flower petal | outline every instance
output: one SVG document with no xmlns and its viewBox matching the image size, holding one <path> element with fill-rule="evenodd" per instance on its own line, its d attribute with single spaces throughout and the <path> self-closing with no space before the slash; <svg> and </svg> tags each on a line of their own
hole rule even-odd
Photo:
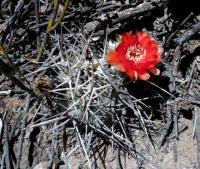
<svg viewBox="0 0 200 169">
<path fill-rule="evenodd" d="M 148 80 L 150 78 L 150 74 L 149 73 L 145 71 L 146 72 L 139 72 L 138 75 L 139 79 L 142 80 Z"/>
<path fill-rule="evenodd" d="M 136 80 L 138 76 L 137 72 L 132 69 L 131 69 L 127 67 L 126 68 L 125 73 L 128 75 L 131 80 Z"/>
<path fill-rule="evenodd" d="M 157 55 L 161 56 L 163 54 L 164 50 L 162 47 L 158 47 L 158 50 Z"/>
<path fill-rule="evenodd" d="M 117 35 L 116 38 L 117 42 L 119 42 L 119 44 L 122 40 L 122 35 Z"/>
<path fill-rule="evenodd" d="M 137 80 L 138 78 L 138 73 L 135 71 L 128 71 L 127 73 L 130 79 L 133 80 Z"/>
<path fill-rule="evenodd" d="M 122 40 L 126 42 L 127 41 L 131 41 L 132 39 L 132 34 L 128 32 L 127 32 L 123 34 L 122 35 Z"/>
<path fill-rule="evenodd" d="M 160 74 L 160 70 L 158 68 L 154 67 L 149 69 L 148 69 L 151 73 L 155 75 L 159 75 Z"/>
<path fill-rule="evenodd" d="M 114 51 L 110 51 L 107 56 L 107 60 L 108 64 L 119 64 L 120 63 L 117 53 Z"/>
<path fill-rule="evenodd" d="M 144 37 L 148 37 L 150 40 L 150 36 L 148 32 L 136 32 L 136 35 L 139 41 L 141 41 Z"/>
<path fill-rule="evenodd" d="M 125 72 L 125 68 L 123 64 L 117 64 L 116 67 L 116 69 L 122 72 Z"/>
<path fill-rule="evenodd" d="M 147 37 L 142 38 L 140 42 L 141 45 L 145 48 L 147 48 L 151 43 L 150 39 L 148 38 L 150 37 L 145 36 Z"/>
<path fill-rule="evenodd" d="M 149 40 L 149 43 L 145 45 L 145 49 L 149 51 L 150 52 L 154 52 L 152 53 L 157 54 L 158 48 L 157 44 L 155 40 L 151 40 L 150 42 Z"/>
<path fill-rule="evenodd" d="M 141 79 L 142 80 L 147 80 L 150 78 L 150 74 L 147 72 L 157 75 L 160 73 L 160 70 L 156 68 L 156 64 L 160 62 L 161 60 L 161 56 L 163 52 L 163 48 L 159 47 L 155 39 L 151 38 L 150 34 L 147 32 L 138 32 L 134 35 L 128 32 L 121 35 L 121 40 L 119 37 L 119 43 L 117 47 L 112 51 L 108 53 L 107 58 L 107 62 L 110 64 L 115 65 L 116 69 L 120 71 L 124 72 L 133 80 Z"/>
</svg>

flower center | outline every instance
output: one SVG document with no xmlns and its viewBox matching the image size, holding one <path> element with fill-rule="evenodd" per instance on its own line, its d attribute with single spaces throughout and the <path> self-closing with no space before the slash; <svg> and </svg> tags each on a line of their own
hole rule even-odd
<svg viewBox="0 0 200 169">
<path fill-rule="evenodd" d="M 138 45 L 133 45 L 129 47 L 125 55 L 125 57 L 129 60 L 136 62 L 140 62 L 146 55 L 146 51 L 142 46 Z"/>
</svg>

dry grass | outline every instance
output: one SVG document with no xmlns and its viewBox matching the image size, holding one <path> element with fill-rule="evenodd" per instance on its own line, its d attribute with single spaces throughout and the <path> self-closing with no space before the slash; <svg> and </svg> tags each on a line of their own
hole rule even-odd
<svg viewBox="0 0 200 169">
<path fill-rule="evenodd" d="M 199 49 L 196 39 L 193 45 L 186 42 L 181 45 L 174 41 L 179 38 L 180 32 L 191 29 L 193 24 L 199 21 L 195 14 L 187 15 L 186 19 L 179 21 L 170 14 L 164 13 L 164 2 L 157 1 L 157 7 L 153 2 L 131 1 L 123 6 L 113 1 L 92 2 L 86 1 L 82 2 L 68 1 L 59 3 L 46 1 L 25 2 L 20 0 L 16 2 L 6 1 L 0 2 L 2 16 L 0 17 L 1 47 L 2 62 L 0 91 L 1 99 L 1 117 L 4 127 L 0 134 L 0 150 L 1 168 L 32 168 L 41 161 L 49 161 L 44 163 L 52 168 L 97 168 L 126 168 L 126 160 L 135 159 L 132 165 L 139 168 L 146 165 L 150 168 L 159 168 L 152 156 L 152 152 L 160 151 L 165 143 L 177 139 L 183 130 L 179 125 L 178 119 L 185 117 L 184 111 L 192 115 L 193 109 L 199 106 L 199 96 L 195 92 L 199 87 L 198 77 L 199 73 L 199 61 L 196 53 Z M 114 43 L 116 34 L 127 31 L 134 31 L 146 27 L 165 49 L 163 63 L 159 65 L 162 72 L 158 77 L 153 76 L 149 81 L 132 81 L 125 75 L 117 71 L 106 63 L 106 55 L 109 42 Z M 23 102 L 16 106 L 7 106 L 3 104 L 10 97 L 16 97 Z M 116 159 L 117 163 L 113 164 L 111 159 Z"/>
</svg>

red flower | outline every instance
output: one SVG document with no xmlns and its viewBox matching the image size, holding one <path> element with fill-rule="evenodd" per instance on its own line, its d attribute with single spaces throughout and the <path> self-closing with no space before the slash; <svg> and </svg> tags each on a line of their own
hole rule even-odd
<svg viewBox="0 0 200 169">
<path fill-rule="evenodd" d="M 156 41 L 152 38 L 150 37 L 149 33 L 145 32 L 138 32 L 134 35 L 130 34 L 131 33 L 126 33 L 122 34 L 122 39 L 120 43 L 116 48 L 114 51 L 110 51 L 107 56 L 107 62 L 110 64 L 115 65 L 117 69 L 121 71 L 127 73 L 131 80 L 137 80 L 138 78 L 142 80 L 148 80 L 150 77 L 149 71 L 153 74 L 157 75 L 161 72 L 154 66 L 161 61 L 161 56 L 163 52 L 163 49 L 157 45 Z"/>
</svg>

